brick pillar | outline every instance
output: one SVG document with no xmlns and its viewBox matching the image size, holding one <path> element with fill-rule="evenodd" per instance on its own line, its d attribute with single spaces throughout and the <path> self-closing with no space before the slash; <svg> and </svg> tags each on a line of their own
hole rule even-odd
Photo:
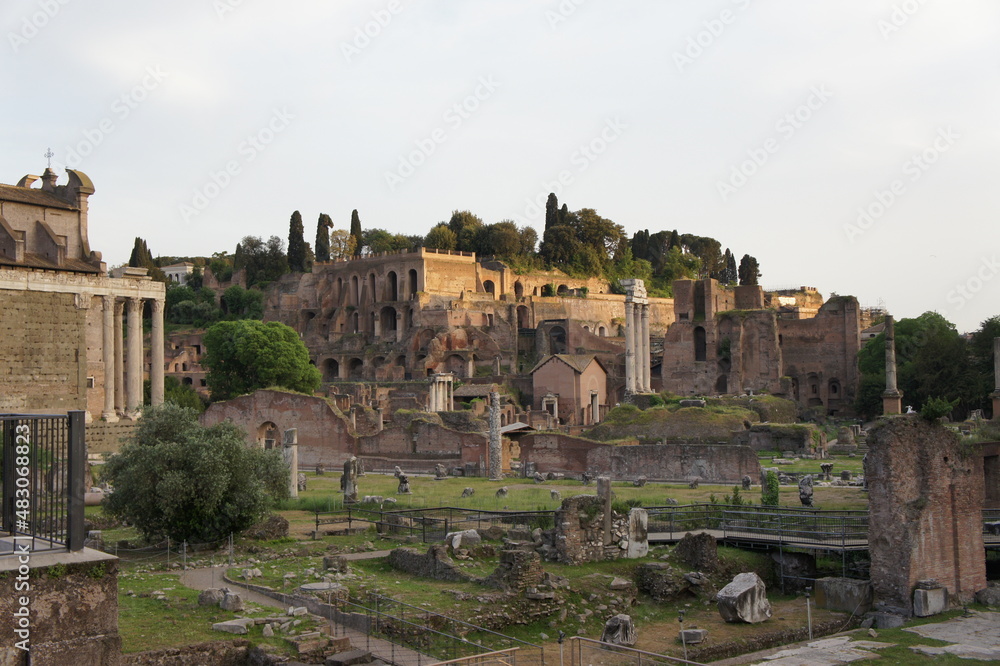
<svg viewBox="0 0 1000 666">
<path fill-rule="evenodd" d="M 164 397 L 164 300 L 156 299 L 152 301 L 151 352 L 150 378 L 151 384 L 151 405 L 162 405 Z"/>
<path fill-rule="evenodd" d="M 143 358 L 142 341 L 142 299 L 130 296 L 127 301 L 127 323 L 128 331 L 126 357 L 127 373 L 126 396 L 126 408 L 128 415 L 134 417 L 143 404 L 143 373 L 142 362 Z"/>
<path fill-rule="evenodd" d="M 114 384 L 114 392 L 115 410 L 120 416 L 125 414 L 124 360 L 123 317 L 124 302 L 116 300 L 114 304 L 114 373 L 115 377 Z"/>
</svg>

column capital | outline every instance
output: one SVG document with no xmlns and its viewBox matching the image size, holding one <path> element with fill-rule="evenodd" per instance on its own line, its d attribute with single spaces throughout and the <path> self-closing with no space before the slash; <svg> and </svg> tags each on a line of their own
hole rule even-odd
<svg viewBox="0 0 1000 666">
<path fill-rule="evenodd" d="M 133 297 L 129 296 L 131 297 L 127 297 L 128 309 L 129 313 L 136 311 L 143 306 L 142 305 L 143 299 L 139 297 Z"/>
<path fill-rule="evenodd" d="M 124 301 L 118 299 L 114 299 L 113 308 L 114 306 L 114 311 L 115 315 L 120 316 L 124 313 Z"/>
<path fill-rule="evenodd" d="M 151 301 L 152 313 L 163 313 L 165 309 L 165 301 L 160 299 L 152 299 Z"/>
<path fill-rule="evenodd" d="M 109 310 L 114 311 L 116 304 L 116 300 L 114 296 L 110 295 L 102 295 L 102 305 L 104 310 Z"/>
</svg>

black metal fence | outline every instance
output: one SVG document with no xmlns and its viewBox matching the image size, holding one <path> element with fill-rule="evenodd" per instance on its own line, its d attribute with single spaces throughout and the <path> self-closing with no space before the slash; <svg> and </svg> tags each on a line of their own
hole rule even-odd
<svg viewBox="0 0 1000 666">
<path fill-rule="evenodd" d="M 2 506 L 0 513 L 0 555 L 22 552 L 26 546 L 31 552 L 67 549 L 73 551 L 82 550 L 84 542 L 84 472 L 86 463 L 85 432 L 85 415 L 83 411 L 72 411 L 65 415 L 0 415 L 0 440 L 2 444 L 2 469 L 0 491 Z"/>
<path fill-rule="evenodd" d="M 519 529 L 532 530 L 536 528 L 548 529 L 554 526 L 554 511 L 494 511 L 447 507 L 387 510 L 375 506 L 353 505 L 340 511 L 326 512 L 316 512 L 316 533 L 319 534 L 321 526 L 346 523 L 348 531 L 358 524 L 374 525 L 379 533 L 393 535 L 419 537 L 422 542 L 440 541 L 450 532 L 472 529 L 487 529 L 493 526 L 500 526 L 506 529 Z"/>
</svg>

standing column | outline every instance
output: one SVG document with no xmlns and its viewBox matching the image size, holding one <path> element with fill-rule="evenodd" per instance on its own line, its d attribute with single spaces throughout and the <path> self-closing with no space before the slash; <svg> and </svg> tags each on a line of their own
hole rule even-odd
<svg viewBox="0 0 1000 666">
<path fill-rule="evenodd" d="M 116 412 L 120 415 L 125 415 L 124 357 L 123 318 L 124 302 L 115 300 L 114 305 L 114 373 L 115 377 L 114 384 L 114 396 Z"/>
<path fill-rule="evenodd" d="M 156 298 L 152 303 L 151 350 L 150 380 L 151 384 L 151 404 L 155 406 L 164 402 L 164 301 Z"/>
<path fill-rule="evenodd" d="M 600 420 L 600 414 L 599 393 L 596 391 L 591 391 L 591 424 L 594 425 L 598 424 Z"/>
<path fill-rule="evenodd" d="M 401 311 L 397 311 L 396 316 L 396 342 L 402 342 L 404 333 L 403 328 L 403 315 Z"/>
<path fill-rule="evenodd" d="M 993 413 L 992 420 L 996 422 L 1000 422 L 1000 337 L 995 337 L 993 347 L 994 358 L 995 390 L 991 395 L 993 403 Z"/>
<path fill-rule="evenodd" d="M 897 387 L 897 381 L 894 336 L 894 318 L 890 315 L 885 318 L 885 362 L 886 388 L 883 394 L 883 412 L 886 415 L 902 413 L 902 394 Z"/>
<path fill-rule="evenodd" d="M 447 398 L 445 411 L 454 411 L 454 407 L 453 390 L 454 390 L 453 383 L 454 375 L 450 374 L 447 377 L 446 390 Z"/>
<path fill-rule="evenodd" d="M 489 448 L 488 452 L 489 478 L 492 480 L 503 480 L 502 459 L 500 425 L 500 399 L 498 391 L 491 391 L 489 395 L 490 402 L 489 409 Z"/>
<path fill-rule="evenodd" d="M 647 393 L 651 392 L 651 379 L 650 375 L 651 353 L 649 330 L 649 305 L 644 303 L 639 306 L 640 312 L 641 326 L 640 335 L 642 342 L 642 353 L 640 366 L 642 370 L 642 390 Z"/>
<path fill-rule="evenodd" d="M 102 357 L 104 369 L 104 405 L 102 417 L 105 421 L 114 422 L 118 420 L 115 409 L 116 372 L 115 363 L 115 334 L 114 330 L 115 314 L 115 298 L 111 296 L 103 296 L 103 324 Z"/>
<path fill-rule="evenodd" d="M 635 337 L 634 314 L 634 304 L 630 301 L 626 301 L 625 306 L 625 361 L 626 393 L 629 394 L 635 393 L 636 389 L 635 364 Z"/>
<path fill-rule="evenodd" d="M 127 374 L 126 395 L 126 408 L 128 415 L 134 418 L 142 405 L 143 372 L 142 367 L 142 327 L 141 323 L 142 303 L 141 298 L 131 297 L 127 301 L 127 333 L 126 370 Z"/>
</svg>

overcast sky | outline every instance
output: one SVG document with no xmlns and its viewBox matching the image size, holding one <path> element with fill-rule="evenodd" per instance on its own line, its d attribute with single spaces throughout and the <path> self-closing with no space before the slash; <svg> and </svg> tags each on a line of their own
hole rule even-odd
<svg viewBox="0 0 1000 666">
<path fill-rule="evenodd" d="M 966 332 L 1000 311 L 1000 231 L 997 224 L 1000 126 L 1000 7 L 990 0 L 644 0 L 460 1 L 180 0 L 152 3 L 129 0 L 4 0 L 0 182 L 14 183 L 26 173 L 40 174 L 51 146 L 54 168 L 81 168 L 98 190 L 91 199 L 90 241 L 111 266 L 126 261 L 135 236 L 143 236 L 155 255 L 203 255 L 232 250 L 243 235 L 287 235 L 289 214 L 301 210 L 311 243 L 320 212 L 344 229 L 356 207 L 364 226 L 422 234 L 457 209 L 469 209 L 489 223 L 509 218 L 541 228 L 544 198 L 553 189 L 572 210 L 588 207 L 634 231 L 670 229 L 714 237 L 736 254 L 757 256 L 766 288 L 812 285 L 824 293 L 854 294 L 865 305 L 883 304 L 899 318 L 937 310 Z"/>
</svg>

